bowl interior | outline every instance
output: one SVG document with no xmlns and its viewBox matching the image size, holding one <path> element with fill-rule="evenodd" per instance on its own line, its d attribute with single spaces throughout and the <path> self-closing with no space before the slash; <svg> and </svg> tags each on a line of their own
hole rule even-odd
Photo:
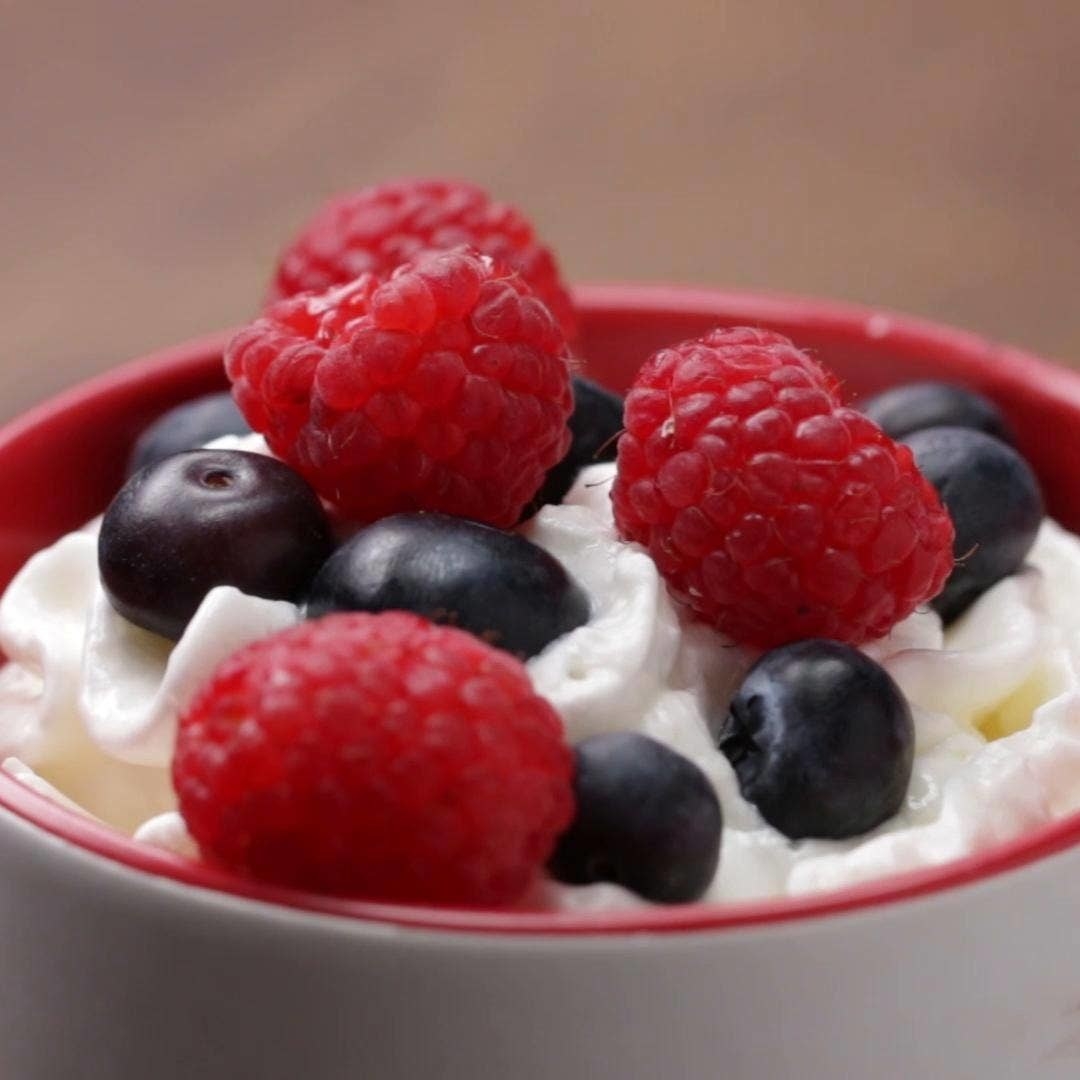
<svg viewBox="0 0 1080 1080">
<path fill-rule="evenodd" d="M 1080 530 L 1080 487 L 1072 479 L 1080 462 L 1080 375 L 972 335 L 890 313 L 802 299 L 658 286 L 591 286 L 576 292 L 582 315 L 581 355 L 587 358 L 587 375 L 622 391 L 646 356 L 658 347 L 699 334 L 716 325 L 756 325 L 778 330 L 810 350 L 841 377 L 851 398 L 903 381 L 930 378 L 953 380 L 986 393 L 1006 410 L 1021 447 L 1041 477 L 1050 513 L 1072 530 Z M 125 459 L 140 430 L 172 404 L 225 386 L 220 356 L 227 335 L 216 335 L 126 365 L 49 401 L 0 431 L 0 589 L 31 554 L 103 510 L 121 482 Z M 712 928 L 819 915 L 864 905 L 889 902 L 971 881 L 1062 849 L 1080 839 L 1080 817 L 1055 823 L 1030 835 L 945 866 L 916 871 L 817 897 L 724 905 L 697 905 L 600 914 L 459 911 L 338 900 L 270 888 L 151 849 L 66 811 L 0 773 L 0 804 L 83 846 L 137 868 L 194 884 L 313 910 L 429 927 L 528 932 L 591 932 Z"/>
</svg>

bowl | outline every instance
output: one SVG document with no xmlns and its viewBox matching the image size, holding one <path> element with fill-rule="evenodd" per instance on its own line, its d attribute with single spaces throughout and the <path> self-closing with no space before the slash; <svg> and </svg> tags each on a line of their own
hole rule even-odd
<svg viewBox="0 0 1080 1080">
<path fill-rule="evenodd" d="M 773 1078 L 957 1076 L 1074 1078 L 1080 1074 L 1080 940 L 1073 930 L 1080 903 L 1080 815 L 962 860 L 812 897 L 600 913 L 462 911 L 325 898 L 265 886 L 146 847 L 64 809 L 0 772 L 0 925 L 7 935 L 0 965 L 0 1074 L 14 1078 L 337 1077 L 548 1080 L 678 1077 Z M 761 325 L 786 333 L 839 373 L 851 397 L 914 378 L 960 381 L 1000 402 L 1045 488 L 1050 514 L 1080 531 L 1080 375 L 980 337 L 896 314 L 807 299 L 662 286 L 610 285 L 577 289 L 589 376 L 621 390 L 650 351 L 718 325 Z M 122 366 L 40 406 L 0 431 L 0 586 L 5 585 L 29 555 L 101 511 L 121 481 L 125 459 L 138 431 L 169 406 L 225 385 L 219 358 L 228 335 L 216 335 Z"/>
</svg>

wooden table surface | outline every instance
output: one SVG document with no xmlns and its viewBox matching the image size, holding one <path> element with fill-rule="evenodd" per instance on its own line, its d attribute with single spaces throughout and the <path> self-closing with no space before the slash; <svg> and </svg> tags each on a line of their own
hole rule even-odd
<svg viewBox="0 0 1080 1080">
<path fill-rule="evenodd" d="M 166 5 L 112 2 L 62 5 L 0 0 L 0 97 L 4 167 L 0 415 L 11 415 L 55 389 L 139 352 L 245 319 L 262 295 L 276 250 L 323 197 L 337 190 L 403 174 L 442 173 L 470 177 L 527 209 L 558 252 L 570 279 L 661 279 L 823 294 L 923 313 L 1073 361 L 1080 360 L 1080 63 L 1080 1 L 918 0 L 904 4 L 854 0 L 593 4 L 555 0 L 528 8 L 483 1 L 463 5 L 323 0 L 310 15 L 284 0 Z"/>
</svg>

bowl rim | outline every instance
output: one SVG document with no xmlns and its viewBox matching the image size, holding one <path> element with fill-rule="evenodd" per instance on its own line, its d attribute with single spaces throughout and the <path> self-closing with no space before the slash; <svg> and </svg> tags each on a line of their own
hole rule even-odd
<svg viewBox="0 0 1080 1080">
<path fill-rule="evenodd" d="M 270 885 L 136 841 L 87 815 L 65 807 L 0 769 L 0 808 L 81 849 L 134 871 L 242 899 L 282 906 L 296 911 L 419 930 L 562 937 L 567 936 L 736 930 L 772 924 L 787 924 L 897 904 L 984 882 L 1062 852 L 1080 842 L 1080 811 L 949 863 L 909 870 L 829 891 L 800 896 L 593 911 L 542 911 L 515 909 L 464 909 L 338 898 Z M 1067 400 L 1080 412 L 1080 374 L 1018 349 L 996 345 L 975 334 L 887 310 L 784 294 L 661 284 L 591 284 L 573 289 L 576 303 L 594 312 L 625 312 L 643 307 L 673 314 L 697 315 L 711 308 L 737 308 L 747 322 L 797 322 L 865 339 L 875 337 L 874 319 L 893 337 L 898 335 L 929 348 L 960 355 L 974 373 L 1007 357 L 1013 379 L 1034 380 L 1047 392 Z M 0 429 L 0 449 L 64 413 L 151 375 L 161 378 L 193 368 L 224 347 L 230 331 L 200 337 L 129 362 L 80 383 L 34 407 Z"/>
</svg>

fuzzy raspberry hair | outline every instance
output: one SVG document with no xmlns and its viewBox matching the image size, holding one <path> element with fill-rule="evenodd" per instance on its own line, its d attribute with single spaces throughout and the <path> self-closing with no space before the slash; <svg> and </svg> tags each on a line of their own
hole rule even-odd
<svg viewBox="0 0 1080 1080">
<path fill-rule="evenodd" d="M 531 223 L 517 207 L 495 201 L 478 186 L 453 180 L 415 178 L 371 186 L 330 199 L 305 226 L 281 256 L 271 288 L 271 302 L 305 291 L 320 292 L 369 272 L 384 279 L 401 263 L 414 260 L 422 251 L 467 245 L 495 257 L 518 272 L 553 314 L 568 341 L 575 339 L 576 321 L 572 304 L 551 250 L 538 239 Z"/>
<path fill-rule="evenodd" d="M 617 475 L 612 494 L 616 522 L 623 537 L 644 543 L 663 574 L 672 593 L 703 619 L 740 643 L 764 648 L 809 637 L 827 637 L 854 644 L 878 637 L 940 591 L 952 568 L 953 526 L 933 487 L 918 472 L 909 449 L 893 442 L 869 419 L 839 403 L 834 377 L 782 335 L 757 329 L 718 329 L 701 338 L 660 350 L 641 369 L 626 399 L 626 432 L 619 441 Z"/>
<path fill-rule="evenodd" d="M 306 294 L 278 303 L 231 341 L 224 358 L 236 401 L 253 428 L 265 435 L 272 452 L 295 468 L 346 517 L 363 523 L 399 511 L 430 510 L 471 518 L 498 527 L 511 527 L 569 446 L 573 399 L 566 341 L 548 309 L 521 278 L 490 257 L 465 249 L 427 255 L 398 269 L 387 282 L 368 274 L 317 297 Z"/>
<path fill-rule="evenodd" d="M 305 623 L 241 649 L 218 669 L 181 717 L 172 771 L 181 813 L 204 854 L 222 864 L 270 882 L 325 892 L 390 900 L 486 905 L 512 902 L 533 882 L 573 814 L 572 757 L 553 707 L 534 692 L 522 663 L 463 631 L 432 624 L 410 613 L 341 613 Z"/>
</svg>

